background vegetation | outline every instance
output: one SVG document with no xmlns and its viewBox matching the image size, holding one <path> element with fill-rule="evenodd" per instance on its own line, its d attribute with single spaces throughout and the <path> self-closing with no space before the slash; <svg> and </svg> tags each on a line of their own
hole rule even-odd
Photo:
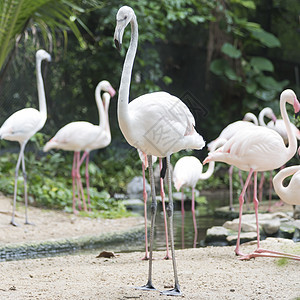
<svg viewBox="0 0 300 300">
<path fill-rule="evenodd" d="M 135 10 L 139 24 L 139 46 L 133 72 L 130 95 L 132 99 L 143 93 L 163 89 L 179 97 L 189 106 L 196 118 L 197 130 L 210 142 L 228 123 L 240 119 L 248 110 L 257 114 L 264 106 L 271 106 L 279 116 L 278 98 L 281 91 L 288 86 L 299 94 L 300 30 L 299 18 L 300 4 L 298 0 L 176 0 L 130 1 L 125 2 Z M 125 3 L 119 1 L 81 0 L 63 1 L 39 0 L 13 1 L 3 0 L 0 5 L 1 20 L 0 43 L 0 124 L 14 111 L 24 107 L 38 107 L 35 79 L 35 50 L 43 47 L 53 55 L 53 62 L 44 66 L 44 73 L 48 112 L 48 120 L 40 135 L 34 138 L 35 144 L 28 145 L 26 159 L 33 203 L 59 208 L 71 206 L 71 184 L 70 177 L 72 154 L 53 150 L 47 156 L 41 152 L 42 146 L 60 127 L 73 120 L 87 120 L 96 124 L 98 117 L 95 107 L 94 90 L 99 80 L 106 79 L 118 90 L 123 61 L 129 42 L 130 30 L 125 31 L 124 48 L 120 55 L 112 45 L 116 11 Z M 127 184 L 134 175 L 141 174 L 141 166 L 136 151 L 129 147 L 120 132 L 116 117 L 116 99 L 111 99 L 110 116 L 113 142 L 109 147 L 94 154 L 90 168 L 94 208 L 103 211 L 116 202 L 111 200 L 115 192 L 124 192 Z M 16 154 L 17 147 L 15 143 L 1 141 L 0 177 L 0 190 L 11 194 Z M 219 170 L 220 177 L 216 176 L 209 181 L 210 187 L 228 183 L 223 171 Z M 205 150 L 194 154 L 202 159 L 206 154 Z M 116 211 L 122 212 L 123 208 L 116 205 Z M 173 157 L 173 163 L 179 157 L 182 153 Z M 217 164 L 217 169 L 222 169 L 222 164 Z"/>
</svg>

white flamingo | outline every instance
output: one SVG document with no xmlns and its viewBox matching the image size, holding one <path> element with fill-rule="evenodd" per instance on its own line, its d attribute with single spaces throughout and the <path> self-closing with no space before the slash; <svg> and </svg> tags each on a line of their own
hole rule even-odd
<svg viewBox="0 0 300 300">
<path fill-rule="evenodd" d="M 222 130 L 219 136 L 208 144 L 208 148 L 210 151 L 214 143 L 218 141 L 219 139 L 226 140 L 230 139 L 235 133 L 246 128 L 251 127 L 255 125 L 258 126 L 258 122 L 257 118 L 253 113 L 249 112 L 244 115 L 244 116 L 243 120 L 239 120 L 229 124 Z M 232 180 L 233 170 L 233 166 L 230 166 L 230 167 L 228 171 L 229 175 L 229 210 L 233 211 L 233 187 Z M 242 176 L 240 170 L 239 171 L 239 175 L 241 184 L 243 187 L 243 183 Z"/>
<path fill-rule="evenodd" d="M 258 210 L 257 187 L 257 172 L 267 171 L 275 169 L 280 167 L 293 157 L 297 149 L 297 141 L 291 127 L 286 109 L 286 103 L 293 105 L 295 113 L 299 113 L 300 105 L 293 90 L 287 89 L 281 93 L 280 100 L 280 107 L 281 115 L 285 123 L 288 136 L 289 145 L 286 147 L 281 137 L 278 133 L 271 129 L 259 126 L 258 127 L 245 129 L 236 133 L 233 137 L 226 142 L 224 146 L 214 152 L 210 153 L 208 157 L 204 160 L 204 164 L 210 161 L 219 161 L 234 165 L 240 169 L 249 172 L 248 176 L 239 198 L 240 207 L 239 212 L 239 224 L 238 237 L 235 251 L 237 255 L 241 255 L 243 259 L 248 259 L 260 256 L 285 257 L 300 260 L 300 256 L 293 255 L 266 250 L 260 248 Z M 249 255 L 245 255 L 240 252 L 240 238 L 242 214 L 242 209 L 244 201 L 244 196 L 252 175 L 254 173 L 254 190 L 253 199 L 255 210 L 257 229 L 257 249 Z"/>
<path fill-rule="evenodd" d="M 39 110 L 32 108 L 26 108 L 18 111 L 11 115 L 4 123 L 0 129 L 0 137 L 5 140 L 16 141 L 20 143 L 20 151 L 17 163 L 16 165 L 14 191 L 13 208 L 11 224 L 15 226 L 19 225 L 14 221 L 15 217 L 18 174 L 20 165 L 22 160 L 22 169 L 24 181 L 25 214 L 25 224 L 29 224 L 27 210 L 28 203 L 27 192 L 27 179 L 25 167 L 24 152 L 25 147 L 29 139 L 44 126 L 47 118 L 47 114 L 46 99 L 42 75 L 41 68 L 42 61 L 45 60 L 49 62 L 51 61 L 51 55 L 42 49 L 41 49 L 36 52 L 36 68 L 37 84 L 39 104 Z"/>
<path fill-rule="evenodd" d="M 280 199 L 288 204 L 293 205 L 300 205 L 300 192 L 299 194 L 300 188 L 300 165 L 296 166 L 291 166 L 283 169 L 276 174 L 273 180 L 274 189 L 277 194 L 280 198 Z M 290 180 L 288 185 L 283 185 L 283 181 L 289 176 L 293 176 Z M 300 154 L 300 147 L 299 149 L 299 156 Z"/>
<path fill-rule="evenodd" d="M 260 126 L 268 127 L 269 128 L 274 130 L 280 134 L 284 141 L 285 145 L 289 144 L 288 143 L 288 138 L 285 126 L 283 119 L 277 119 L 271 118 L 272 114 L 274 115 L 273 111 L 270 107 L 266 107 L 260 112 L 259 117 L 259 122 Z M 270 171 L 270 175 L 269 194 L 269 206 L 268 210 L 271 211 L 272 189 L 272 171 Z M 300 132 L 298 128 L 292 123 L 291 122 L 291 126 L 292 130 L 296 136 L 297 139 L 300 140 Z M 262 197 L 262 193 L 263 189 L 262 188 L 264 181 L 264 172 L 262 172 L 261 181 L 259 186 L 260 194 L 259 198 L 261 201 Z M 265 116 L 270 119 L 273 119 L 266 124 L 264 121 Z M 282 201 L 277 204 L 276 202 L 276 205 L 282 205 Z"/>
<path fill-rule="evenodd" d="M 184 156 L 177 161 L 175 165 L 173 175 L 173 179 L 174 185 L 177 191 L 182 190 L 181 204 L 182 224 L 182 231 L 184 227 L 184 217 L 185 213 L 184 208 L 184 188 L 188 187 L 192 187 L 192 208 L 191 206 L 193 220 L 194 230 L 194 240 L 193 247 L 196 247 L 197 235 L 197 228 L 195 212 L 195 198 L 194 193 L 196 185 L 199 180 L 205 180 L 209 178 L 213 173 L 215 165 L 214 161 L 209 162 L 209 165 L 206 171 L 203 174 L 203 167 L 199 159 L 194 156 Z M 219 147 L 223 145 L 227 140 L 223 139 L 218 139 L 212 146 L 211 151 L 215 151 Z M 184 241 L 184 232 L 182 232 L 182 238 Z"/>
<path fill-rule="evenodd" d="M 78 204 L 78 208 L 81 209 L 80 193 L 83 200 L 84 210 L 87 210 L 80 174 L 80 166 L 86 158 L 86 168 L 87 188 L 88 202 L 90 206 L 89 185 L 88 167 L 89 159 L 89 152 L 95 149 L 103 148 L 109 145 L 111 141 L 111 136 L 109 126 L 108 111 L 110 96 L 114 97 L 115 91 L 107 80 L 104 80 L 99 82 L 95 90 L 95 97 L 99 115 L 99 125 L 94 125 L 85 121 L 72 122 L 67 124 L 59 130 L 51 140 L 47 142 L 44 148 L 45 153 L 51 149 L 61 149 L 67 151 L 74 151 L 73 165 L 72 170 L 73 194 L 73 212 L 77 214 L 75 197 L 76 183 L 77 183 Z M 105 91 L 102 97 L 105 104 L 102 103 L 101 95 L 101 91 Z M 85 151 L 81 159 L 80 158 L 80 151 Z M 107 110 L 105 111 L 104 104 Z"/>
<path fill-rule="evenodd" d="M 149 263 L 148 282 L 142 289 L 152 290 L 155 289 L 152 283 L 152 267 L 153 235 L 154 225 L 157 206 L 156 201 L 152 162 L 152 155 L 159 157 L 166 157 L 167 161 L 167 175 L 169 190 L 169 202 L 167 210 L 169 219 L 169 228 L 171 243 L 171 250 L 175 283 L 174 290 L 162 292 L 165 294 L 180 295 L 181 293 L 178 278 L 175 256 L 173 229 L 173 209 L 172 190 L 170 172 L 170 154 L 187 148 L 200 149 L 205 145 L 204 139 L 194 130 L 195 120 L 191 113 L 185 104 L 179 99 L 165 92 L 159 92 L 146 94 L 137 98 L 129 103 L 129 93 L 132 70 L 137 48 L 138 38 L 138 24 L 134 11 L 129 6 L 124 6 L 119 9 L 116 18 L 117 22 L 114 37 L 116 47 L 120 49 L 125 28 L 130 22 L 131 26 L 131 41 L 128 49 L 123 67 L 119 91 L 118 106 L 118 120 L 121 131 L 129 144 L 147 154 L 148 158 L 152 200 L 151 214 L 150 248 Z"/>
</svg>

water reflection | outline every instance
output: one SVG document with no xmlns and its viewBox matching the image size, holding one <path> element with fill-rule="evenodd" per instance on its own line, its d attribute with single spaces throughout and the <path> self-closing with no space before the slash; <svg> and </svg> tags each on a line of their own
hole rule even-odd
<svg viewBox="0 0 300 300">
<path fill-rule="evenodd" d="M 206 195 L 207 204 L 196 204 L 196 213 L 197 233 L 195 233 L 191 208 L 191 201 L 185 201 L 184 206 L 185 210 L 184 223 L 182 219 L 181 208 L 181 202 L 179 201 L 174 202 L 174 240 L 176 249 L 180 249 L 205 246 L 203 242 L 205 239 L 207 229 L 213 226 L 222 226 L 226 220 L 214 217 L 214 212 L 215 208 L 228 205 L 228 199 L 227 194 L 222 193 L 217 195 Z M 154 250 L 166 250 L 166 243 L 162 207 L 161 203 L 158 203 L 158 207 L 155 227 Z M 148 220 L 152 217 L 148 213 Z"/>
</svg>

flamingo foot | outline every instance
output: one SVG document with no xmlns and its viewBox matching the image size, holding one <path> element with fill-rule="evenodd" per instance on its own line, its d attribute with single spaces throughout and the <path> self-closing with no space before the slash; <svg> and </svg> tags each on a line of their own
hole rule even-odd
<svg viewBox="0 0 300 300">
<path fill-rule="evenodd" d="M 235 211 L 235 209 L 233 207 L 229 207 L 229 211 Z"/>
<path fill-rule="evenodd" d="M 10 224 L 16 227 L 17 227 L 21 226 L 13 220 L 11 220 Z"/>
<path fill-rule="evenodd" d="M 167 260 L 171 260 L 172 258 L 169 254 L 165 254 L 167 255 L 162 259 Z"/>
<path fill-rule="evenodd" d="M 292 254 L 280 252 L 268 250 L 258 248 L 260 249 L 255 250 L 254 252 L 247 255 L 244 255 L 238 259 L 243 260 L 249 260 L 252 258 L 261 257 L 265 257 L 280 258 L 291 259 L 295 260 L 300 261 L 300 256 Z"/>
<path fill-rule="evenodd" d="M 146 285 L 140 287 L 136 287 L 136 289 L 143 290 L 155 291 L 157 289 L 151 284 L 153 283 L 148 281 Z"/>
<path fill-rule="evenodd" d="M 147 261 L 149 260 L 149 255 L 144 254 L 146 255 L 141 259 Z"/>
<path fill-rule="evenodd" d="M 236 256 L 241 256 L 242 257 L 246 255 L 241 252 L 240 251 L 239 249 L 235 249 L 235 252 Z"/>
<path fill-rule="evenodd" d="M 26 220 L 24 224 L 26 225 L 30 225 L 35 226 L 35 224 L 27 221 Z"/>
<path fill-rule="evenodd" d="M 173 289 L 164 291 L 161 291 L 160 294 L 170 296 L 182 296 L 182 293 L 180 289 L 179 285 L 175 285 L 175 287 Z"/>
</svg>

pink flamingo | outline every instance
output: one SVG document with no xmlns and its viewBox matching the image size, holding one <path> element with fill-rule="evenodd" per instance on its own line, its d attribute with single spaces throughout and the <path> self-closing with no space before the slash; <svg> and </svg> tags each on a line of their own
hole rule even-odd
<svg viewBox="0 0 300 300">
<path fill-rule="evenodd" d="M 43 60 L 50 62 L 51 58 L 50 54 L 41 49 L 36 52 L 36 68 L 37 84 L 39 103 L 39 110 L 32 108 L 21 109 L 10 116 L 4 123 L 0 129 L 0 138 L 6 140 L 19 142 L 20 146 L 20 152 L 16 166 L 15 175 L 14 191 L 13 208 L 11 224 L 15 226 L 19 225 L 14 221 L 15 217 L 18 174 L 20 165 L 22 160 L 22 170 L 24 181 L 25 214 L 25 224 L 29 224 L 28 219 L 27 206 L 28 208 L 27 185 L 27 177 L 25 167 L 24 152 L 26 144 L 33 135 L 43 127 L 46 121 L 47 117 L 46 99 L 41 69 L 41 65 Z"/>
<path fill-rule="evenodd" d="M 43 150 L 46 152 L 53 148 L 68 151 L 74 151 L 72 172 L 73 200 L 73 212 L 77 214 L 75 197 L 76 183 L 77 183 L 78 204 L 78 208 L 81 209 L 80 193 L 83 200 L 84 210 L 87 211 L 87 209 L 80 174 L 80 166 L 86 158 L 86 178 L 88 201 L 90 207 L 89 184 L 88 166 L 89 160 L 89 152 L 95 149 L 103 148 L 109 145 L 111 141 L 111 137 L 108 118 L 108 111 L 110 96 L 114 97 L 115 91 L 108 81 L 104 80 L 99 82 L 96 88 L 95 93 L 96 104 L 97 104 L 99 115 L 99 125 L 94 125 L 88 122 L 82 121 L 73 122 L 69 123 L 60 129 L 52 139 L 46 143 Z M 103 100 L 105 103 L 105 109 L 100 96 L 101 91 L 108 92 L 103 94 Z M 80 158 L 80 151 L 85 151 L 81 159 Z"/>
<path fill-rule="evenodd" d="M 248 128 L 238 132 L 230 139 L 226 142 L 224 146 L 214 152 L 210 153 L 204 161 L 204 164 L 211 161 L 219 161 L 234 165 L 240 169 L 249 172 L 248 176 L 239 198 L 240 207 L 239 212 L 239 225 L 238 236 L 235 253 L 241 256 L 241 259 L 248 259 L 259 256 L 284 257 L 300 260 L 300 256 L 293 255 L 262 249 L 260 248 L 258 210 L 257 187 L 257 172 L 268 171 L 278 168 L 284 164 L 293 157 L 297 149 L 297 140 L 292 130 L 286 109 L 286 103 L 293 105 L 296 114 L 300 111 L 300 105 L 293 90 L 287 89 L 281 93 L 280 100 L 280 105 L 281 115 L 285 124 L 288 136 L 289 145 L 286 147 L 281 137 L 278 133 L 271 129 L 259 126 L 254 128 Z M 240 250 L 240 235 L 241 229 L 242 211 L 245 193 L 252 175 L 254 173 L 254 190 L 253 199 L 255 210 L 257 229 L 257 249 L 252 253 L 248 255 L 242 254 Z"/>
<path fill-rule="evenodd" d="M 204 147 L 205 143 L 203 139 L 194 129 L 195 122 L 194 118 L 188 108 L 180 99 L 165 92 L 158 92 L 146 94 L 139 97 L 128 103 L 131 77 L 134 60 L 136 54 L 138 38 L 138 25 L 135 13 L 129 6 L 124 6 L 119 9 L 116 18 L 116 27 L 114 37 L 116 47 L 120 49 L 125 28 L 130 22 L 131 26 L 131 41 L 128 49 L 123 67 L 119 91 L 118 108 L 118 120 L 121 131 L 129 144 L 148 155 L 149 172 L 152 199 L 151 212 L 150 247 L 149 261 L 148 282 L 141 289 L 151 290 L 155 289 L 152 283 L 152 267 L 153 235 L 156 211 L 157 207 L 152 162 L 152 155 L 159 157 L 166 157 L 167 173 L 169 197 L 169 203 L 167 209 L 169 224 L 169 234 L 171 241 L 171 251 L 175 284 L 175 288 L 169 291 L 164 291 L 163 294 L 174 295 L 181 295 L 177 271 L 174 246 L 173 223 L 173 206 L 172 191 L 170 171 L 170 155 L 175 152 L 188 148 L 193 149 L 200 149 Z"/>
<path fill-rule="evenodd" d="M 145 255 L 143 259 L 144 260 L 149 260 L 148 246 L 148 242 L 147 209 L 147 199 L 148 197 L 146 189 L 146 184 L 145 171 L 148 167 L 148 164 L 147 155 L 138 149 L 137 148 L 139 156 L 142 162 L 143 180 L 143 190 L 144 210 L 145 232 Z M 166 244 L 166 256 L 163 258 L 167 260 L 172 258 L 169 253 L 168 231 L 167 226 L 167 220 L 165 204 L 165 195 L 163 185 L 163 179 L 164 178 L 160 177 L 160 191 L 162 203 L 164 219 L 165 232 Z M 157 158 L 156 156 L 152 156 L 152 164 L 156 163 Z M 162 160 L 163 159 L 159 158 L 159 162 L 160 170 L 162 170 Z"/>
<path fill-rule="evenodd" d="M 195 199 L 194 192 L 196 184 L 200 180 L 205 180 L 209 178 L 213 174 L 215 163 L 214 161 L 209 162 L 208 168 L 203 174 L 203 167 L 200 161 L 194 156 L 184 156 L 177 161 L 174 168 L 173 179 L 174 185 L 177 191 L 181 191 L 179 190 L 182 189 L 181 205 L 182 225 L 182 239 L 184 242 L 184 217 L 185 213 L 184 208 L 184 188 L 188 187 L 192 187 L 192 213 L 194 229 L 194 240 L 193 247 L 196 247 L 197 235 L 198 235 L 197 228 L 195 212 Z M 214 150 L 222 145 L 227 141 L 224 139 L 217 139 L 211 147 L 211 151 L 216 151 Z"/>
<path fill-rule="evenodd" d="M 288 143 L 288 138 L 285 126 L 283 119 L 273 119 L 266 124 L 264 120 L 265 115 L 266 117 L 271 118 L 270 115 L 274 114 L 272 109 L 270 107 L 266 107 L 260 112 L 259 117 L 259 122 L 260 126 L 268 127 L 269 128 L 274 130 L 280 134 L 284 141 L 285 145 L 289 144 Z M 272 171 L 270 172 L 269 197 L 269 206 L 268 210 L 271 211 L 272 189 Z M 291 126 L 292 130 L 296 136 L 297 139 L 300 140 L 300 132 L 296 126 L 292 123 L 291 122 Z M 262 172 L 262 175 L 260 185 L 259 184 L 260 190 L 260 196 L 259 198 L 261 201 L 262 197 L 262 188 L 264 181 L 264 172 Z M 274 204 L 279 206 L 283 204 L 281 200 L 278 204 Z M 282 168 L 284 167 L 283 165 Z"/>
</svg>

